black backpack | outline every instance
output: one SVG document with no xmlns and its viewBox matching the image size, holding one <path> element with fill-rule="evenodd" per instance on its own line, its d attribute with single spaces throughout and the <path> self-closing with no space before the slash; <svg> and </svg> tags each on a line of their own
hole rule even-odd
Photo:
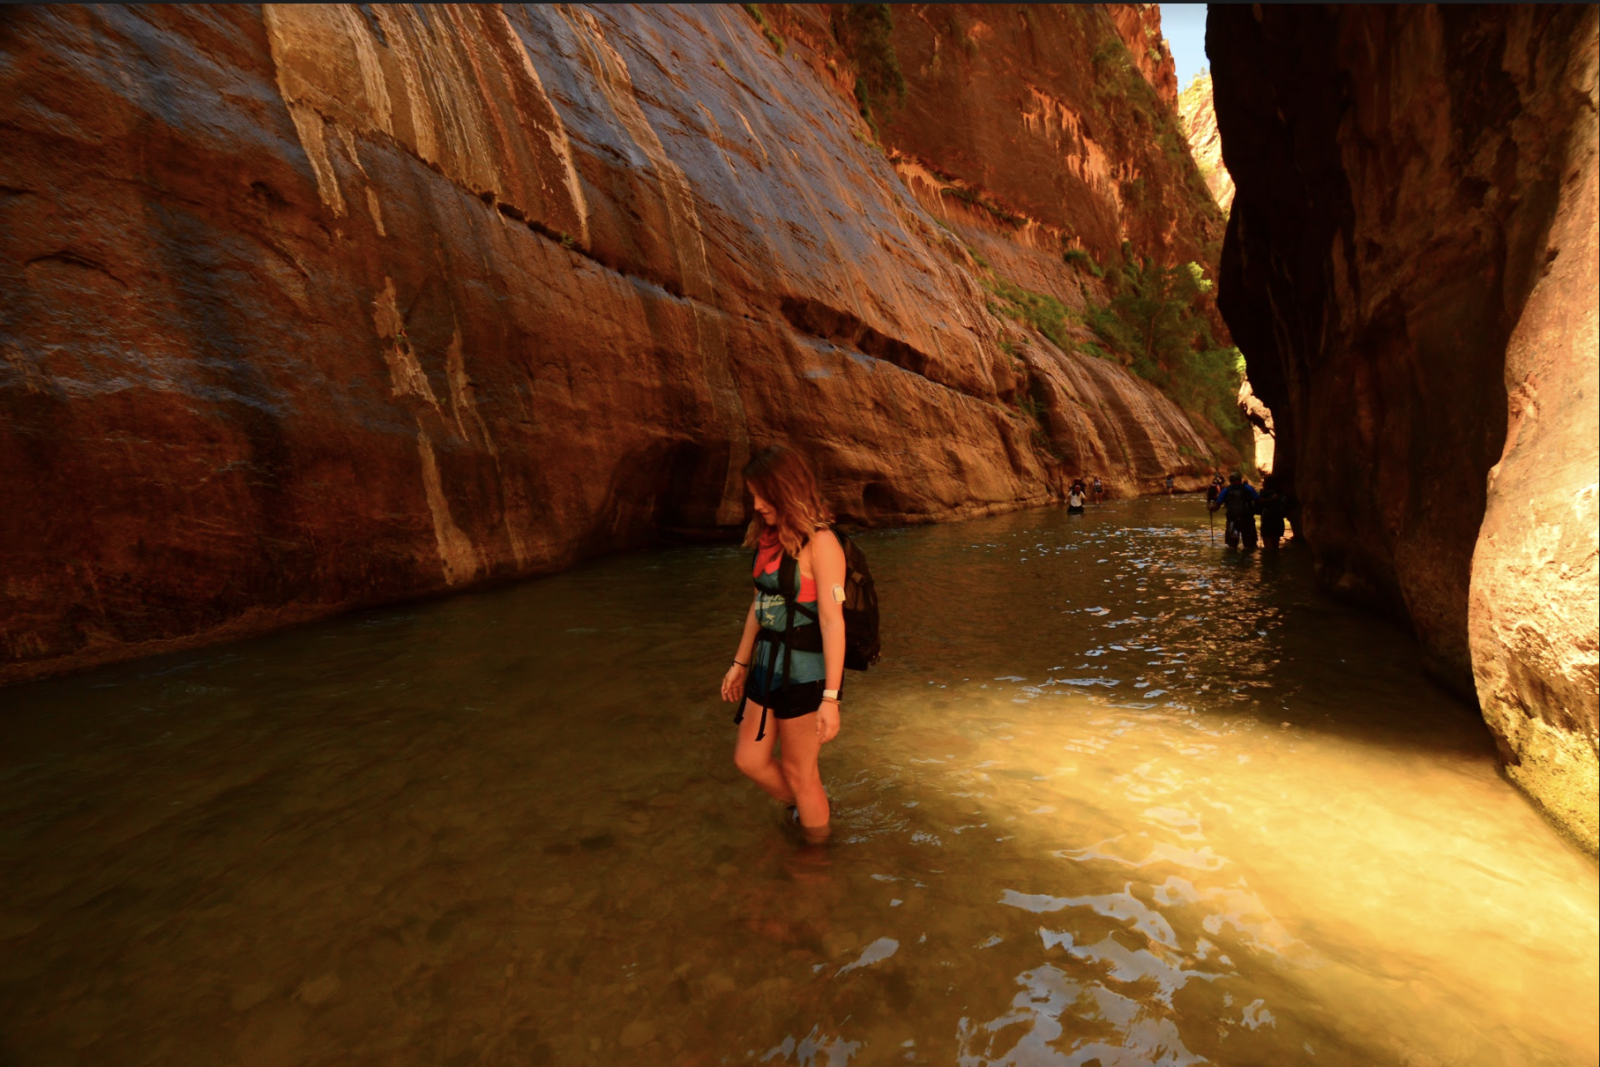
<svg viewBox="0 0 1600 1067">
<path fill-rule="evenodd" d="M 864 672 L 880 658 L 879 611 L 874 582 L 864 553 L 849 537 L 837 529 L 832 529 L 845 554 L 846 572 L 844 586 L 845 597 L 841 605 L 846 628 L 845 668 Z M 793 592 L 797 560 L 785 552 L 780 561 L 778 576 L 779 591 L 787 606 L 791 629 L 788 639 L 794 651 L 822 652 L 821 632 L 812 609 L 795 601 Z M 808 621 L 795 623 L 796 613 Z M 819 588 L 818 595 L 831 595 Z"/>
<path fill-rule="evenodd" d="M 864 552 L 846 535 L 834 529 L 844 551 L 846 565 L 845 598 L 841 606 L 846 625 L 846 668 L 865 672 L 880 657 L 879 610 L 874 581 Z"/>
<path fill-rule="evenodd" d="M 1253 514 L 1252 503 L 1242 484 L 1237 486 L 1230 486 L 1226 491 L 1225 507 L 1228 519 L 1236 523 L 1242 523 Z"/>
</svg>

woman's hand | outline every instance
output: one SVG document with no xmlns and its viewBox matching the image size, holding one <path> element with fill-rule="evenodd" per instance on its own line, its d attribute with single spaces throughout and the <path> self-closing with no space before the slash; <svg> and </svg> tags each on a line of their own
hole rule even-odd
<svg viewBox="0 0 1600 1067">
<path fill-rule="evenodd" d="M 820 745 L 824 744 L 836 738 L 840 729 L 840 705 L 835 701 L 824 699 L 821 703 L 816 714 L 817 718 L 817 732 Z"/>
<path fill-rule="evenodd" d="M 724 677 L 721 688 L 722 699 L 726 702 L 738 702 L 743 696 L 747 668 L 736 663 L 731 665 Z"/>
</svg>

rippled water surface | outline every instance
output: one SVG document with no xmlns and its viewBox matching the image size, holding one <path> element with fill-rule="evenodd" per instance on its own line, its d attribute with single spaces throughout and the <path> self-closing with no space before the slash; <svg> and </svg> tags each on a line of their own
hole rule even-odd
<svg viewBox="0 0 1600 1067">
<path fill-rule="evenodd" d="M 632 555 L 517 588 L 358 616 L 268 639 L 0 692 L 0 1064 L 1097 1064 L 1585 1064 L 1597 1061 L 1597 882 L 1595 865 L 1560 841 L 1498 774 L 1482 722 L 1424 678 L 1413 644 L 1388 625 L 1315 596 L 1302 552 L 1242 558 L 1211 544 L 1202 505 L 1184 498 L 1111 504 L 1082 519 L 1051 511 L 863 536 L 885 603 L 884 663 L 847 681 L 843 734 L 823 755 L 835 810 L 835 841 L 802 848 L 781 829 L 778 809 L 732 768 L 730 710 L 715 697 L 748 600 L 744 553 L 722 547 Z"/>
</svg>

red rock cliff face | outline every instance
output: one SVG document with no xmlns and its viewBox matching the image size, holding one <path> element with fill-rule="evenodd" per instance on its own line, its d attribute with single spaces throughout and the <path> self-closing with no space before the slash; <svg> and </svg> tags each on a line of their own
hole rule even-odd
<svg viewBox="0 0 1600 1067">
<path fill-rule="evenodd" d="M 917 200 L 856 111 L 847 77 L 797 36 L 782 54 L 739 7 L 269 7 L 13 8 L 0 25 L 0 460 L 12 502 L 0 516 L 0 681 L 253 632 L 357 606 L 549 571 L 592 553 L 675 535 L 728 533 L 743 515 L 737 471 L 752 450 L 776 439 L 799 443 L 816 457 L 841 516 L 863 523 L 944 520 L 1051 501 L 1069 462 L 1091 464 L 1131 492 L 1212 447 L 1170 401 L 1112 363 L 1025 342 L 1027 330 L 992 313 L 965 245 Z M 1182 245 L 1165 213 L 1186 203 L 1167 172 L 1140 171 L 1147 210 L 1127 203 L 1140 122 L 1108 98 L 1093 133 L 1072 134 L 1092 204 L 1065 208 L 1077 185 L 1035 205 L 1105 249 L 1127 231 L 1143 243 Z M 1027 56 L 982 39 L 979 55 L 1009 57 L 984 89 L 1033 114 L 1038 137 L 1066 143 L 1058 90 L 1028 74 Z M 1084 79 L 1112 32 L 1102 10 L 1064 42 L 1043 26 L 1034 41 L 1061 77 Z M 967 130 L 973 164 L 1012 145 Z M 1057 246 L 1038 283 L 1066 286 Z M 795 18 L 827 25 L 827 10 L 802 10 Z"/>
<path fill-rule="evenodd" d="M 1121 39 L 1138 69 L 1155 90 L 1159 98 L 1170 109 L 1176 108 L 1179 94 L 1174 58 L 1161 31 L 1160 4 L 1118 4 L 1106 6 Z"/>
<path fill-rule="evenodd" d="M 1169 262 L 1193 260 L 1214 264 L 1225 219 L 1207 200 L 1174 112 L 1175 86 L 1149 84 L 1132 49 L 1121 42 L 1117 11 L 1160 24 L 1152 6 L 1100 6 L 932 5 L 898 10 L 893 43 L 909 89 L 903 105 L 891 108 L 882 122 L 886 143 L 907 161 L 934 168 L 942 182 L 981 192 L 983 202 L 965 214 L 1019 244 L 1058 253 L 1062 239 L 1109 261 L 1127 238 L 1138 252 Z M 944 195 L 934 202 L 942 217 L 967 201 Z M 1143 41 L 1142 28 L 1128 33 Z"/>
<path fill-rule="evenodd" d="M 1303 504 L 1303 527 L 1327 584 L 1388 607 L 1411 621 L 1444 680 L 1479 699 L 1513 778 L 1592 851 L 1596 843 L 1596 175 L 1595 8 L 1337 8 L 1213 7 L 1207 39 L 1226 163 L 1237 185 L 1223 261 L 1221 306 L 1248 360 L 1251 382 L 1276 416 L 1279 470 L 1293 477 Z"/>
<path fill-rule="evenodd" d="M 1178 107 L 1191 153 L 1214 199 L 1223 211 L 1230 209 L 1234 193 L 1234 185 L 1222 157 L 1221 141 L 1214 112 L 1212 79 L 1209 74 L 1197 75 L 1180 96 Z"/>
<path fill-rule="evenodd" d="M 979 275 L 1050 295 L 1079 315 L 1109 298 L 1097 271 L 1064 267 L 1063 252 L 1086 253 L 1105 265 L 1121 258 L 1123 245 L 1162 264 L 1199 262 L 1214 278 L 1225 219 L 1211 200 L 1186 145 L 1174 104 L 1175 77 L 1154 5 L 897 5 L 890 44 L 907 89 L 901 100 L 879 88 L 871 103 L 875 127 L 896 170 L 930 216 L 978 260 Z M 1021 357 L 1050 448 L 1067 469 L 1080 473 L 1132 467 L 1136 477 L 1117 476 L 1119 491 L 1155 488 L 1165 467 L 1192 478 L 1208 460 L 1236 462 L 1236 445 L 1201 417 L 1189 420 L 1205 444 L 1171 432 L 1170 423 L 1138 395 L 1126 394 L 1105 408 L 1093 400 L 1108 366 L 1079 353 L 1099 339 L 1080 321 L 1067 325 L 1065 352 L 1040 334 L 1007 328 L 1006 342 Z M 765 7 L 777 24 L 826 62 L 826 70 L 851 81 L 876 61 L 867 48 L 855 45 L 843 5 Z M 1212 313 L 1219 344 L 1230 344 L 1220 317 Z M 1138 57 L 1126 41 L 1142 42 Z"/>
</svg>

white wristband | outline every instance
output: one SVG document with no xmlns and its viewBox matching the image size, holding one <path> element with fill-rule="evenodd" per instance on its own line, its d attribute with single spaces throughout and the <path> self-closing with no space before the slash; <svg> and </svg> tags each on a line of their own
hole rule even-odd
<svg viewBox="0 0 1600 1067">
<path fill-rule="evenodd" d="M 839 698 L 839 689 L 824 689 L 822 698 L 837 701 Z"/>
</svg>

